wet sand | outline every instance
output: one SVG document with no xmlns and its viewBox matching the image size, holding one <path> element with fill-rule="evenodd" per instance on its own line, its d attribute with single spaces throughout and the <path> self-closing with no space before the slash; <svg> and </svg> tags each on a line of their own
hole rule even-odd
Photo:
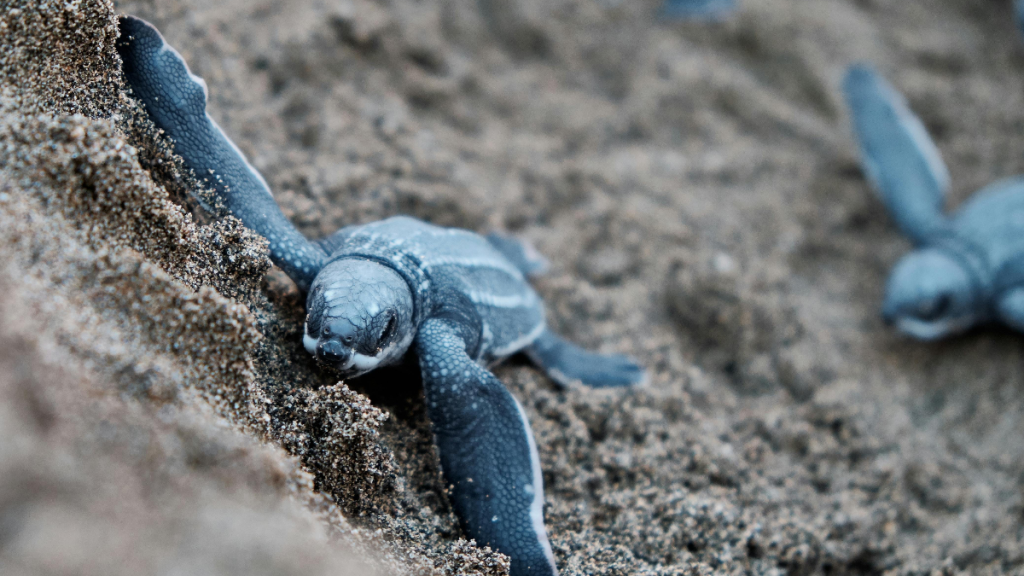
<svg viewBox="0 0 1024 576">
<path fill-rule="evenodd" d="M 545 519 L 561 574 L 1024 574 L 1024 349 L 1020 335 L 993 327 L 934 344 L 912 343 L 883 325 L 878 312 L 887 271 L 908 248 L 861 176 L 838 88 L 846 64 L 869 59 L 901 89 L 934 136 L 953 176 L 950 207 L 995 179 L 1024 172 L 1024 49 L 1008 1 L 749 1 L 722 24 L 659 22 L 655 0 L 457 0 L 172 2 L 9 2 L 0 8 L 0 519 L 0 574 L 505 574 L 508 560 L 465 540 L 447 502 L 415 367 L 398 367 L 345 383 L 312 362 L 301 346 L 303 303 L 297 289 L 266 258 L 264 241 L 231 219 L 212 221 L 187 198 L 190 179 L 120 85 L 115 15 L 124 11 L 152 21 L 210 87 L 210 112 L 265 176 L 288 217 L 310 237 L 400 213 L 479 231 L 502 229 L 527 237 L 551 260 L 551 272 L 536 283 L 554 328 L 589 348 L 633 354 L 651 369 L 651 384 L 638 391 L 561 390 L 518 357 L 495 370 L 525 408 L 538 442 L 547 496 Z"/>
</svg>

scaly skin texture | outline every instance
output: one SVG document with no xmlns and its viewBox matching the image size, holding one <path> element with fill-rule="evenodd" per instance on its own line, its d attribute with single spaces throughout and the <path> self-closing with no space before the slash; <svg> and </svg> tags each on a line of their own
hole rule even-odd
<svg viewBox="0 0 1024 576">
<path fill-rule="evenodd" d="M 543 529 L 542 519 L 543 494 L 537 454 L 531 431 L 516 400 L 494 376 L 471 360 L 456 328 L 444 320 L 430 318 L 419 330 L 415 345 L 420 359 L 428 412 L 434 425 L 435 440 L 447 481 L 451 486 L 452 505 L 468 533 L 473 534 L 479 543 L 510 552 L 512 574 L 536 576 L 557 574 L 550 546 Z"/>
<path fill-rule="evenodd" d="M 442 469 L 452 488 L 452 504 L 469 536 L 510 556 L 513 576 L 547 576 L 558 574 L 543 524 L 543 492 L 539 461 L 528 422 L 518 403 L 492 374 L 480 366 L 540 343 L 531 357 L 560 382 L 577 381 L 596 386 L 624 386 L 643 382 L 645 372 L 625 357 L 592 355 L 562 340 L 545 328 L 543 304 L 523 276 L 535 268 L 522 246 L 498 248 L 479 235 L 463 230 L 442 228 L 404 216 L 346 228 L 316 244 L 303 237 L 280 212 L 264 180 L 206 113 L 206 89 L 202 80 L 190 74 L 186 64 L 151 25 L 129 16 L 120 20 L 122 39 L 117 43 L 127 83 L 155 123 L 173 140 L 174 150 L 214 195 L 203 203 L 208 207 L 220 207 L 269 240 L 272 259 L 309 295 L 304 347 L 321 361 L 337 367 L 346 377 L 356 376 L 400 359 L 415 340 Z M 515 252 L 517 265 L 501 252 Z"/>
<path fill-rule="evenodd" d="M 198 179 L 213 191 L 213 198 L 201 198 L 205 207 L 215 213 L 222 209 L 242 220 L 247 226 L 269 240 L 273 262 L 286 271 L 302 290 L 308 290 L 326 255 L 297 231 L 281 213 L 264 179 L 247 161 L 206 112 L 206 85 L 201 79 L 191 74 L 181 56 L 169 46 L 152 26 L 139 19 L 127 17 L 120 20 L 121 38 L 117 46 L 122 60 L 125 79 L 135 97 L 145 104 L 146 110 L 154 123 L 166 131 L 176 142 L 175 149 Z"/>
</svg>

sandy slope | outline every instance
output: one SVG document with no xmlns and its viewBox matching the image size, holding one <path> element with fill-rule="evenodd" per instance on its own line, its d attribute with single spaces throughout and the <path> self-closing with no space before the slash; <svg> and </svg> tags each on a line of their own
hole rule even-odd
<svg viewBox="0 0 1024 576">
<path fill-rule="evenodd" d="M 505 228 L 529 237 L 552 261 L 552 273 L 538 282 L 552 326 L 588 347 L 634 354 L 652 370 L 652 385 L 637 392 L 560 390 L 520 360 L 497 370 L 527 410 L 538 441 L 547 491 L 546 518 L 562 573 L 568 574 L 1023 572 L 1024 354 L 1019 335 L 989 329 L 930 346 L 906 341 L 882 325 L 877 313 L 886 271 L 907 248 L 859 175 L 837 87 L 846 63 L 864 58 L 875 62 L 906 94 L 937 140 L 953 174 L 953 206 L 994 178 L 1024 172 L 1024 54 L 1007 1 L 750 0 L 726 23 L 704 26 L 657 22 L 655 0 L 195 1 L 157 2 L 0 2 L 0 290 L 0 573 L 395 573 L 502 574 L 506 559 L 464 541 L 444 495 L 415 370 L 398 369 L 342 384 L 301 350 L 302 299 L 285 276 L 269 267 L 261 240 L 231 221 L 210 223 L 184 209 L 189 181 L 120 87 L 112 18 L 123 10 L 153 21 L 210 86 L 210 112 L 263 172 L 289 217 L 309 236 L 399 213 L 478 230 Z"/>
</svg>

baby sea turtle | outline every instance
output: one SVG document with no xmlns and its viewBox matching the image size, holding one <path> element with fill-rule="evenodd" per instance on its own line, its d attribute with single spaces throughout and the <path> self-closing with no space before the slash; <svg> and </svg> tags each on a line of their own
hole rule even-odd
<svg viewBox="0 0 1024 576">
<path fill-rule="evenodd" d="M 903 96 L 867 65 L 853 65 L 847 71 L 843 87 L 861 149 L 863 167 L 868 178 L 902 232 L 916 245 L 916 249 L 899 261 L 888 280 L 882 316 L 903 332 L 928 341 L 965 330 L 979 323 L 997 320 L 1019 331 L 1024 331 L 1024 176 L 1005 179 L 983 188 L 949 218 L 943 212 L 944 195 L 949 186 L 949 176 L 938 150 L 918 118 L 911 112 Z"/>
<path fill-rule="evenodd" d="M 521 350 L 561 385 L 576 382 L 599 387 L 636 385 L 644 381 L 644 371 L 629 358 L 588 353 L 547 330 L 541 300 L 524 278 L 540 265 L 525 246 L 505 236 L 484 237 L 465 230 L 442 228 L 408 217 L 396 217 L 369 224 L 346 227 L 326 239 L 311 243 L 280 212 L 263 178 L 206 112 L 206 87 L 152 25 L 131 16 L 121 17 L 118 47 L 126 83 L 154 123 L 171 138 L 176 153 L 232 215 L 269 240 L 272 259 L 308 294 L 304 346 L 319 361 L 334 366 L 347 378 L 396 362 L 412 347 L 419 359 L 428 410 L 443 473 L 451 486 L 451 504 L 469 536 L 510 556 L 514 576 L 558 574 L 541 516 L 543 497 L 541 470 L 532 433 L 521 406 L 486 366 Z"/>
</svg>

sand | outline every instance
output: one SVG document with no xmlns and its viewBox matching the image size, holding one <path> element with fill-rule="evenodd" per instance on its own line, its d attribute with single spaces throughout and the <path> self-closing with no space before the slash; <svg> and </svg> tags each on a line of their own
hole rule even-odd
<svg viewBox="0 0 1024 576">
<path fill-rule="evenodd" d="M 123 89 L 114 45 L 118 12 L 152 21 L 210 86 L 210 112 L 266 177 L 287 216 L 309 237 L 400 213 L 483 232 L 497 228 L 523 235 L 551 260 L 551 273 L 537 281 L 552 326 L 581 345 L 634 355 L 651 369 L 651 385 L 638 391 L 561 390 L 518 357 L 495 370 L 524 406 L 537 438 L 547 495 L 545 517 L 561 574 L 1024 574 L 1024 349 L 1020 335 L 990 327 L 933 345 L 909 341 L 882 324 L 878 309 L 888 269 L 909 248 L 861 176 L 838 86 L 847 63 L 870 59 L 900 88 L 934 135 L 953 176 L 952 207 L 986 183 L 1024 171 L 1024 47 L 1007 1 L 750 0 L 722 23 L 690 24 L 656 20 L 657 0 L 358 0 L 102 2 L 0 2 L 0 556 L 2 574 L 506 574 L 507 558 L 465 539 L 447 501 L 415 367 L 398 367 L 345 383 L 313 362 L 300 346 L 304 301 L 285 275 L 270 265 L 264 241 L 232 219 L 212 220 L 189 199 L 190 179 Z"/>
</svg>

